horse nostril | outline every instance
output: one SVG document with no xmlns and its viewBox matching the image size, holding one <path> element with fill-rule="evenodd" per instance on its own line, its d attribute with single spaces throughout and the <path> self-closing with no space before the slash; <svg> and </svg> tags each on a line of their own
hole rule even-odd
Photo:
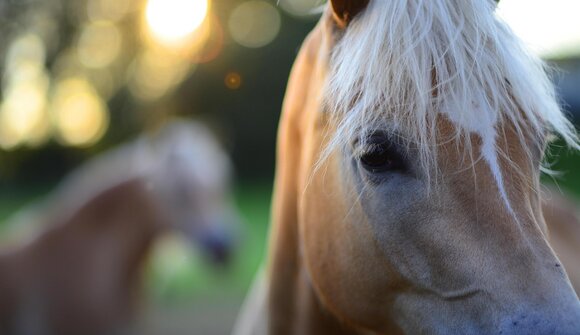
<svg viewBox="0 0 580 335">
<path fill-rule="evenodd" d="M 209 258 L 213 262 L 220 264 L 225 264 L 230 260 L 232 252 L 233 245 L 233 241 L 231 236 L 224 232 L 220 232 L 212 231 L 205 234 L 201 237 L 201 245 L 205 253 Z"/>
<path fill-rule="evenodd" d="M 580 334 L 580 320 L 576 320 L 574 317 L 570 318 L 570 315 L 558 316 L 549 316 L 548 313 L 535 313 L 531 314 L 522 314 L 505 320 L 498 334 L 507 335 L 528 335 L 543 334 L 566 335 L 576 335 Z"/>
</svg>

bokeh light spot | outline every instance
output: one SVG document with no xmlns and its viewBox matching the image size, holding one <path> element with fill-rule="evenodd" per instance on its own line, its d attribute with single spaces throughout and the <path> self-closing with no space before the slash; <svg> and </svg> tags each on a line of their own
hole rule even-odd
<svg viewBox="0 0 580 335">
<path fill-rule="evenodd" d="M 5 61 L 6 72 L 4 73 L 2 89 L 2 101 L 0 105 L 0 146 L 5 149 L 11 149 L 21 145 L 35 146 L 46 141 L 50 135 L 46 108 L 47 104 L 47 95 L 50 79 L 44 65 L 46 51 L 44 44 L 38 35 L 28 33 L 16 37 L 10 44 Z"/>
<path fill-rule="evenodd" d="M 146 9 L 146 20 L 153 35 L 162 41 L 172 43 L 176 42 L 185 38 L 192 33 L 203 23 L 208 11 L 208 0 L 149 0 Z"/>
<path fill-rule="evenodd" d="M 138 56 L 133 66 L 133 72 L 130 78 L 129 85 L 130 92 L 138 99 L 146 102 L 155 100 L 160 98 L 178 85 L 186 76 L 191 66 L 185 59 L 159 49 L 148 49 Z"/>
<path fill-rule="evenodd" d="M 37 71 L 44 66 L 46 50 L 44 44 L 38 35 L 34 34 L 24 34 L 19 36 L 12 41 L 6 54 L 5 63 L 6 75 L 11 76 L 19 72 L 23 64 L 27 66 L 34 65 Z"/>
<path fill-rule="evenodd" d="M 233 10 L 229 19 L 229 31 L 233 39 L 238 43 L 243 46 L 251 48 L 256 48 L 264 46 L 272 42 L 279 33 L 281 25 L 281 18 L 277 9 L 266 1 L 248 1 L 239 5 Z"/>
<path fill-rule="evenodd" d="M 46 89 L 39 84 L 34 82 L 24 82 L 16 85 L 9 90 L 0 107 L 0 118 L 1 128 L 6 132 L 4 142 L 7 142 L 9 147 L 24 143 L 33 137 L 37 139 L 44 134 L 34 134 L 35 130 L 42 130 L 42 123 L 46 121 Z"/>
<path fill-rule="evenodd" d="M 224 80 L 226 87 L 230 89 L 235 90 L 240 88 L 242 83 L 242 79 L 239 73 L 235 72 L 231 72 L 226 75 L 226 76 Z"/>
<path fill-rule="evenodd" d="M 104 21 L 98 21 L 87 25 L 83 29 L 78 44 L 78 56 L 81 63 L 90 68 L 102 68 L 111 64 L 118 56 L 120 52 L 122 44 L 122 37 L 118 28 L 112 23 Z"/>
<path fill-rule="evenodd" d="M 80 146 L 90 146 L 99 140 L 105 132 L 108 126 L 109 119 L 106 105 L 98 95 L 90 83 L 84 79 L 80 78 L 70 78 L 62 81 L 57 84 L 54 95 L 51 108 L 51 112 L 55 128 L 59 138 L 65 145 Z"/>
<path fill-rule="evenodd" d="M 87 4 L 87 12 L 90 19 L 94 21 L 105 20 L 117 21 L 122 19 L 128 13 L 131 8 L 131 4 L 132 0 L 89 0 Z"/>
</svg>

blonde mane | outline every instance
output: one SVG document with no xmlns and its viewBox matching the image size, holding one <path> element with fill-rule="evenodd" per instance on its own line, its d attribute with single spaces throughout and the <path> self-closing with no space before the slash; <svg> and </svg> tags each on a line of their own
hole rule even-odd
<svg viewBox="0 0 580 335">
<path fill-rule="evenodd" d="M 578 148 L 578 139 L 574 129 L 561 110 L 543 62 L 527 50 L 506 24 L 495 15 L 495 3 L 490 0 L 371 0 L 367 8 L 351 22 L 333 50 L 330 66 L 330 73 L 325 95 L 326 108 L 331 112 L 338 129 L 329 146 L 329 151 L 343 146 L 375 125 L 388 125 L 398 131 L 419 149 L 422 165 L 426 171 L 432 170 L 436 155 L 435 122 L 438 115 L 444 115 L 457 126 L 456 138 L 466 139 L 470 150 L 469 136 L 462 135 L 475 133 L 482 138 L 481 156 L 490 166 L 505 200 L 507 201 L 497 155 L 502 155 L 496 143 L 498 124 L 507 120 L 513 124 L 522 141 L 532 135 L 542 139 L 545 133 L 554 133 L 560 136 L 572 147 Z M 527 145 L 528 154 L 531 158 L 532 149 Z"/>
</svg>

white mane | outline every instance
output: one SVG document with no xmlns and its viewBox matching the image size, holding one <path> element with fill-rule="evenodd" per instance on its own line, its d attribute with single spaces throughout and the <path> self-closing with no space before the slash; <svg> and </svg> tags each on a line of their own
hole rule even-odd
<svg viewBox="0 0 580 335">
<path fill-rule="evenodd" d="M 468 133 L 478 134 L 482 140 L 482 156 L 490 166 L 505 200 L 507 200 L 499 167 L 496 125 L 504 120 L 513 122 L 522 140 L 527 136 L 541 137 L 547 132 L 559 133 L 572 147 L 579 148 L 574 128 L 563 114 L 555 96 L 553 85 L 547 75 L 543 63 L 526 49 L 505 23 L 494 14 L 495 2 L 487 0 L 371 0 L 367 8 L 351 22 L 333 51 L 330 73 L 325 99 L 328 108 L 336 119 L 338 130 L 329 147 L 334 148 L 345 145 L 363 131 L 378 124 L 391 126 L 417 146 L 421 155 L 423 167 L 428 171 L 436 157 L 435 122 L 437 116 L 443 114 L 456 125 L 458 137 Z M 472 148 L 467 135 L 467 147 Z"/>
</svg>

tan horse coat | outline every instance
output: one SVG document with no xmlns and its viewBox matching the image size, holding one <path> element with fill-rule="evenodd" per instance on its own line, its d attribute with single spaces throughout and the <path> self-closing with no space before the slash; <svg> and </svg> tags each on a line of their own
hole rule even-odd
<svg viewBox="0 0 580 335">
<path fill-rule="evenodd" d="M 553 188 L 548 188 L 545 193 L 543 199 L 543 213 L 548 226 L 549 234 L 549 239 L 553 248 L 563 264 L 578 295 L 580 296 L 580 217 L 579 212 L 580 206 L 578 202 L 566 197 L 561 191 Z"/>
<path fill-rule="evenodd" d="M 303 216 L 339 219 L 345 214 L 340 208 L 346 208 L 349 204 L 323 201 L 316 206 L 316 213 L 300 211 L 301 202 L 316 201 L 316 195 L 338 201 L 342 200 L 326 193 L 324 187 L 336 189 L 338 176 L 331 170 L 324 172 L 324 183 L 310 178 L 312 169 L 326 142 L 327 121 L 324 113 L 320 111 L 322 82 L 326 74 L 321 72 L 325 69 L 334 35 L 328 20 L 323 19 L 306 40 L 296 62 L 291 74 L 280 123 L 277 153 L 277 169 L 273 209 L 269 267 L 267 273 L 267 309 L 268 334 L 367 334 L 363 330 L 345 320 L 340 319 L 313 282 L 308 270 L 309 265 L 305 263 L 303 244 L 308 235 L 304 231 L 315 228 L 302 226 Z M 558 200 L 545 202 L 549 226 L 553 228 L 552 239 L 556 250 L 569 270 L 573 281 L 578 285 L 578 253 L 580 233 L 580 224 L 570 216 L 570 206 L 563 208 Z M 351 245 L 344 245 L 345 262 L 360 260 L 381 259 L 372 250 L 366 251 Z M 361 291 L 377 293 L 375 304 L 389 303 L 381 300 L 381 287 L 358 287 Z M 366 272 L 364 268 L 354 267 L 352 276 L 372 276 L 373 271 Z M 367 315 L 359 316 L 373 322 L 389 322 L 389 320 L 380 320 L 369 310 Z M 352 299 L 351 303 L 357 305 L 357 310 L 364 310 L 369 301 Z M 357 237 L 360 241 L 372 241 L 372 232 L 368 231 Z M 333 230 L 308 233 L 328 234 L 327 239 L 333 240 Z M 342 252 L 328 249 L 323 245 L 319 247 L 320 252 Z M 313 189 L 310 197 L 303 197 L 306 187 Z M 558 217 L 566 217 L 566 221 L 550 221 Z M 332 264 L 316 263 L 324 272 L 324 267 Z M 389 333 L 396 334 L 401 331 L 393 327 Z M 348 281 L 350 278 L 335 278 L 336 281 Z M 566 229 L 568 238 L 564 238 L 562 232 Z M 387 325 L 377 324 L 379 328 Z M 351 292 L 342 292 L 347 296 Z"/>
</svg>

